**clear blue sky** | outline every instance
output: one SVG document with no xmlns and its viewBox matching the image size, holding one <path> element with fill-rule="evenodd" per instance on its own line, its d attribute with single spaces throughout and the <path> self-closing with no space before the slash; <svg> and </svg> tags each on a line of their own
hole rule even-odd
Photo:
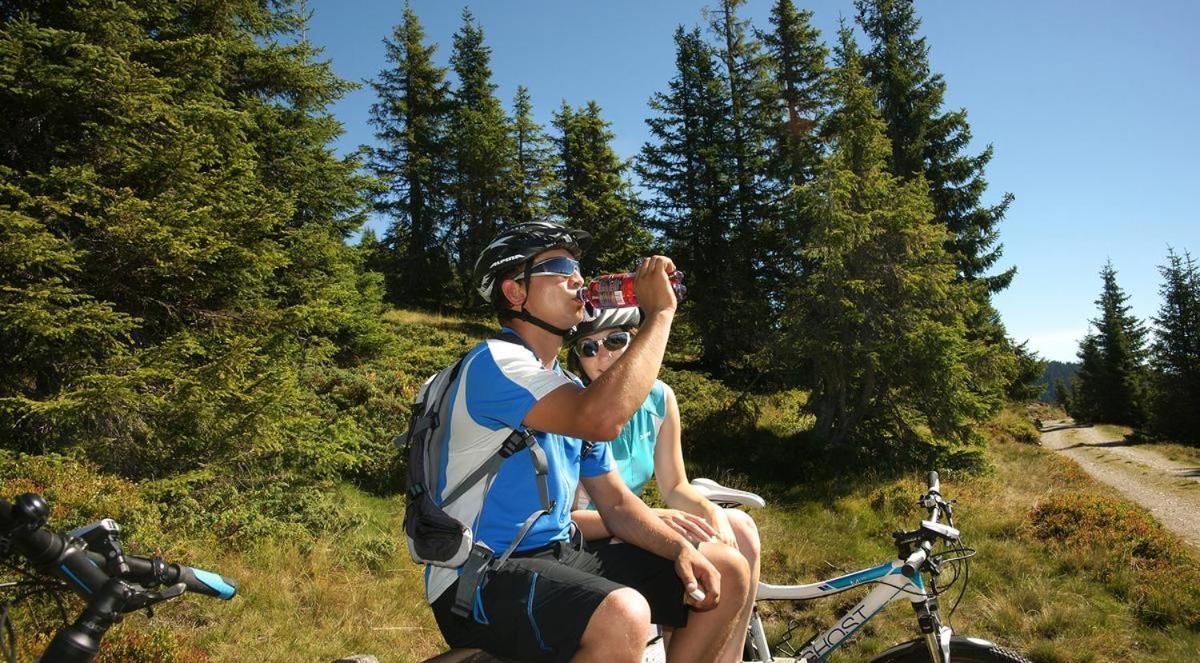
<svg viewBox="0 0 1200 663">
<path fill-rule="evenodd" d="M 1168 245 L 1200 255 L 1200 122 L 1200 3 L 1184 0 L 1131 3 L 1114 0 L 917 2 L 934 69 L 948 82 L 947 107 L 968 109 L 976 149 L 993 143 L 996 155 L 986 173 L 990 186 L 986 201 L 995 202 L 1006 190 L 1017 197 L 1000 229 L 1004 248 L 1003 267 L 1016 265 L 1019 272 L 1011 287 L 994 298 L 1010 333 L 1050 359 L 1071 360 L 1089 319 L 1095 317 L 1101 264 L 1111 257 L 1136 314 L 1147 319 L 1159 306 L 1157 265 L 1163 263 Z M 518 84 L 529 87 L 538 119 L 545 124 L 563 99 L 575 106 L 596 99 L 616 135 L 615 150 L 631 158 L 647 138 L 645 102 L 673 76 L 673 32 L 677 24 L 698 24 L 705 1 L 625 1 L 413 0 L 429 40 L 439 43 L 438 60 L 446 65 L 462 8 L 469 5 L 484 28 L 499 96 L 509 108 Z M 385 65 L 382 41 L 402 18 L 403 1 L 311 0 L 310 40 L 323 48 L 340 77 L 361 82 L 372 77 Z M 337 147 L 343 152 L 374 140 L 367 116 L 374 93 L 365 86 L 332 107 L 346 130 Z M 811 11 L 827 42 L 834 37 L 839 17 L 853 18 L 852 0 L 818 0 L 796 4 Z M 771 0 L 751 0 L 743 13 L 766 29 Z"/>
</svg>

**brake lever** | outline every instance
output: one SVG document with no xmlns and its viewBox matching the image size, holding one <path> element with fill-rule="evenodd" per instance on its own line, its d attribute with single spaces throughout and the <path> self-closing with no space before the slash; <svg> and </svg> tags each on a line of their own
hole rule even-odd
<svg viewBox="0 0 1200 663">
<path fill-rule="evenodd" d="M 126 603 L 122 611 L 126 613 L 134 612 L 138 610 L 145 609 L 150 613 L 149 616 L 153 616 L 152 607 L 157 604 L 180 596 L 186 591 L 186 584 L 182 583 L 178 583 L 156 592 L 142 592 L 137 594 Z"/>
</svg>

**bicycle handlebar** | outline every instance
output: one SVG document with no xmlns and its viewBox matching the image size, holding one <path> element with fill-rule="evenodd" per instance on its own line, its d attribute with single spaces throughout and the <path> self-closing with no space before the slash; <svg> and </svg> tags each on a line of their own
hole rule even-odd
<svg viewBox="0 0 1200 663">
<path fill-rule="evenodd" d="M 189 591 L 227 600 L 236 594 L 236 584 L 223 576 L 204 570 L 155 558 L 124 555 L 129 572 L 112 574 L 105 569 L 107 560 L 103 554 L 87 550 L 75 540 L 45 528 L 44 516 L 49 510 L 45 500 L 36 494 L 28 493 L 19 497 L 15 505 L 0 497 L 0 531 L 8 531 L 14 548 L 28 559 L 35 567 L 68 581 L 70 585 L 87 598 L 114 576 L 126 581 L 147 586 L 184 584 Z"/>
<path fill-rule="evenodd" d="M 236 594 L 236 585 L 221 575 L 179 564 L 170 564 L 161 559 L 120 554 L 114 538 L 108 552 L 123 560 L 124 564 L 110 564 L 106 556 L 96 551 L 89 551 L 84 540 L 52 531 L 45 526 L 50 507 L 40 495 L 26 493 L 18 497 L 13 504 L 0 497 L 0 534 L 8 538 L 14 551 L 23 555 L 38 572 L 65 580 L 68 586 L 87 601 L 87 605 L 75 623 L 59 630 L 40 660 L 87 663 L 99 652 L 99 643 L 108 628 L 123 613 L 142 608 L 179 595 L 186 590 L 228 600 Z M 148 590 L 161 584 L 169 587 L 160 593 Z"/>
<path fill-rule="evenodd" d="M 186 587 L 187 591 L 202 594 L 223 600 L 230 600 L 236 593 L 236 583 L 218 574 L 197 568 L 175 563 L 168 563 L 158 557 L 152 558 L 125 554 L 125 559 L 130 571 L 119 575 L 122 579 L 141 585 L 173 585 L 182 582 Z M 87 555 L 94 563 L 102 565 L 106 562 L 104 556 L 88 550 Z"/>
<path fill-rule="evenodd" d="M 953 515 L 951 503 L 944 500 L 940 493 L 940 480 L 938 472 L 931 470 L 928 474 L 928 492 L 919 499 L 919 504 L 929 510 L 929 520 L 935 527 L 922 526 L 921 530 L 908 534 L 922 536 L 916 540 L 909 538 L 909 545 L 920 541 L 915 550 L 907 555 L 901 571 L 906 578 L 912 578 L 927 560 L 937 536 L 947 536 L 936 527 L 942 515 L 946 515 L 948 524 L 953 525 Z M 949 536 L 956 537 L 958 533 L 951 528 Z M 903 546 L 901 556 L 905 554 Z"/>
</svg>

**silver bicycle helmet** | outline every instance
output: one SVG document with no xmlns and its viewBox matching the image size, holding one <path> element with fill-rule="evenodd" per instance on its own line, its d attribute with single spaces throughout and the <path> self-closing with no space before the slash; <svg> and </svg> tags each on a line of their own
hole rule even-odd
<svg viewBox="0 0 1200 663">
<path fill-rule="evenodd" d="M 635 327 L 640 325 L 642 321 L 642 312 L 640 308 L 634 307 L 624 307 L 626 308 L 605 309 L 600 311 L 595 318 L 581 322 L 565 337 L 564 343 L 571 344 L 584 336 L 607 329 L 614 328 Z"/>
</svg>

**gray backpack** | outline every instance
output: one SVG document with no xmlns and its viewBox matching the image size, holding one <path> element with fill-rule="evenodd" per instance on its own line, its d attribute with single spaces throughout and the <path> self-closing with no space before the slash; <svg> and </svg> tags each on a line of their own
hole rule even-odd
<svg viewBox="0 0 1200 663">
<path fill-rule="evenodd" d="M 522 427 L 512 431 L 499 450 L 470 473 L 457 486 L 448 486 L 440 503 L 435 502 L 433 495 L 446 445 L 447 421 L 450 413 L 446 409 L 450 391 L 459 376 L 464 359 L 460 359 L 430 378 L 418 393 L 407 431 L 396 439 L 396 443 L 407 456 L 407 500 L 404 525 L 410 555 L 415 562 L 453 568 L 463 566 L 471 555 L 473 548 L 488 548 L 480 542 L 477 546 L 470 526 L 448 515 L 444 510 L 481 481 L 490 482 L 498 473 L 501 465 L 507 458 L 528 447 L 535 470 L 542 507 L 528 518 L 510 547 L 500 559 L 501 564 L 516 547 L 537 518 L 553 509 L 555 504 L 549 500 L 547 482 L 548 466 L 545 452 L 540 448 L 532 431 Z M 504 332 L 495 339 L 525 345 L 524 341 L 511 332 Z"/>
</svg>

